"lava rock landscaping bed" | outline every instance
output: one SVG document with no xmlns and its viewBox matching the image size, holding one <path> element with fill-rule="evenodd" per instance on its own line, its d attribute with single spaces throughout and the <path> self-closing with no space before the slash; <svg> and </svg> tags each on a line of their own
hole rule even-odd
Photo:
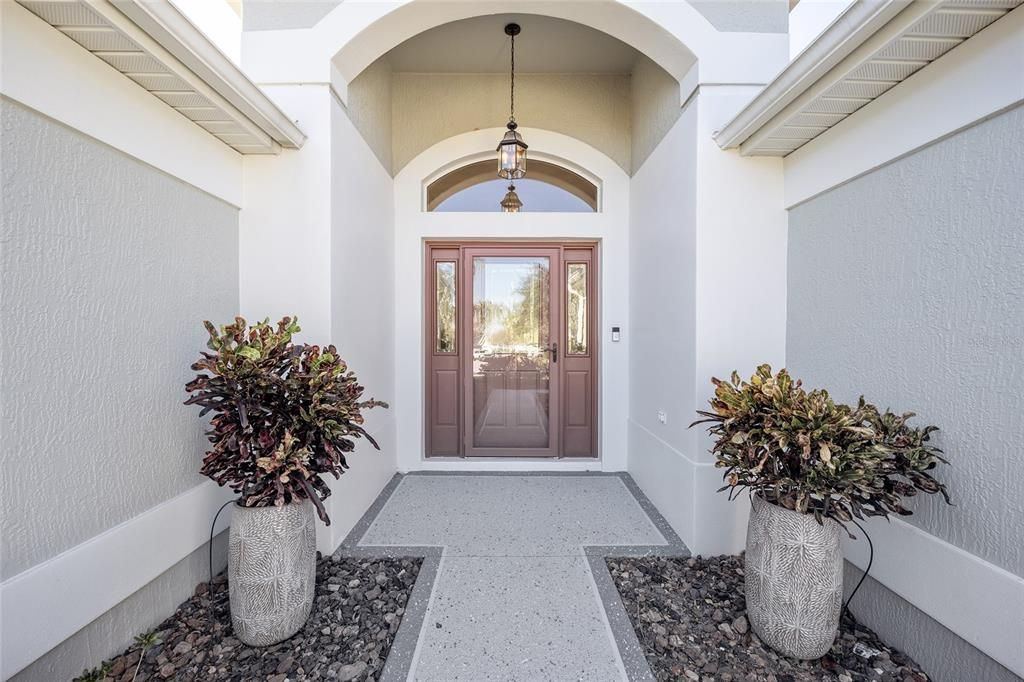
<svg viewBox="0 0 1024 682">
<path fill-rule="evenodd" d="M 745 614 L 743 560 L 741 555 L 685 559 L 656 557 L 608 559 L 607 564 L 655 677 L 659 680 L 689 680 L 695 682 L 797 682 L 826 680 L 840 682 L 862 681 L 883 682 L 924 682 L 930 679 L 908 656 L 887 646 L 871 631 L 844 615 L 837 640 L 828 654 L 818 661 L 800 661 L 783 657 L 762 642 L 751 630 Z"/>
<path fill-rule="evenodd" d="M 379 678 L 421 565 L 421 559 L 409 558 L 376 560 L 326 557 L 318 560 L 316 594 L 312 613 L 302 630 L 288 640 L 269 647 L 248 647 L 233 636 L 230 617 L 228 585 L 224 574 L 198 586 L 193 597 L 181 605 L 175 613 L 154 630 L 159 642 L 145 651 L 136 678 L 137 682 L 171 680 L 298 682 L 306 680 L 374 680 Z M 137 643 L 123 654 L 84 674 L 78 680 L 113 682 L 132 682 L 142 649 Z"/>
</svg>

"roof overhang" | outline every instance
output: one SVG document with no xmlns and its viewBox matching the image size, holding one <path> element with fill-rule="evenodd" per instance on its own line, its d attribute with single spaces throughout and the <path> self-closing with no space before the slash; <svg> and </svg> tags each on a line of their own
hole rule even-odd
<svg viewBox="0 0 1024 682">
<path fill-rule="evenodd" d="M 299 148 L 307 138 L 284 112 L 168 0 L 17 0 L 26 8 L 226 144 L 243 154 L 274 154 L 285 148 Z"/>
<path fill-rule="evenodd" d="M 853 3 L 723 128 L 715 134 L 715 141 L 724 149 L 738 148 L 744 156 L 786 156 L 827 130 L 1021 4 L 1024 0 L 878 0 Z"/>
</svg>

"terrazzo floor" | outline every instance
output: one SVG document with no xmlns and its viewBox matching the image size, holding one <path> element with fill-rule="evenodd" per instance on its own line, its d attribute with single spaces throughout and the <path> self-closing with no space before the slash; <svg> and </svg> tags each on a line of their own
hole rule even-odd
<svg viewBox="0 0 1024 682">
<path fill-rule="evenodd" d="M 626 474 L 519 475 L 411 474 L 395 478 L 339 551 L 366 556 L 418 555 L 426 557 L 421 577 L 396 641 L 382 679 L 428 681 L 483 680 L 646 680 L 652 677 L 603 561 L 603 556 L 687 555 L 685 547 Z"/>
</svg>

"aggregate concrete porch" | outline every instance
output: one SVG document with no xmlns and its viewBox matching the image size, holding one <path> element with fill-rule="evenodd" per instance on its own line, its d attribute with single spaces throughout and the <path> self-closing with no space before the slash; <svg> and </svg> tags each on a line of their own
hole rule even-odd
<svg viewBox="0 0 1024 682">
<path fill-rule="evenodd" d="M 425 560 L 381 679 L 388 680 L 651 680 L 652 675 L 604 562 L 604 556 L 688 555 L 688 550 L 627 474 L 451 474 L 417 473 L 394 477 L 339 550 L 342 554 L 361 556 L 425 556 Z"/>
</svg>

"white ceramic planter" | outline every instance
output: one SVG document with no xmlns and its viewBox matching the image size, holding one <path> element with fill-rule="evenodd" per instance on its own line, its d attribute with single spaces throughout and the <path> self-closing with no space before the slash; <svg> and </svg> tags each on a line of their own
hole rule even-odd
<svg viewBox="0 0 1024 682">
<path fill-rule="evenodd" d="M 280 507 L 251 508 L 234 505 L 229 537 L 228 574 L 231 616 L 235 636 L 250 646 L 267 646 L 287 639 L 300 630 L 311 612 L 315 592 L 316 558 L 315 518 L 313 505 L 307 500 Z"/>
<path fill-rule="evenodd" d="M 745 563 L 745 576 L 747 615 L 753 631 L 767 644 L 784 655 L 799 659 L 816 659 L 826 654 L 832 646 L 837 632 L 843 595 L 843 559 L 840 547 L 840 526 L 829 518 L 820 526 L 812 515 L 798 513 L 770 503 L 755 495 L 747 533 Z"/>
</svg>

